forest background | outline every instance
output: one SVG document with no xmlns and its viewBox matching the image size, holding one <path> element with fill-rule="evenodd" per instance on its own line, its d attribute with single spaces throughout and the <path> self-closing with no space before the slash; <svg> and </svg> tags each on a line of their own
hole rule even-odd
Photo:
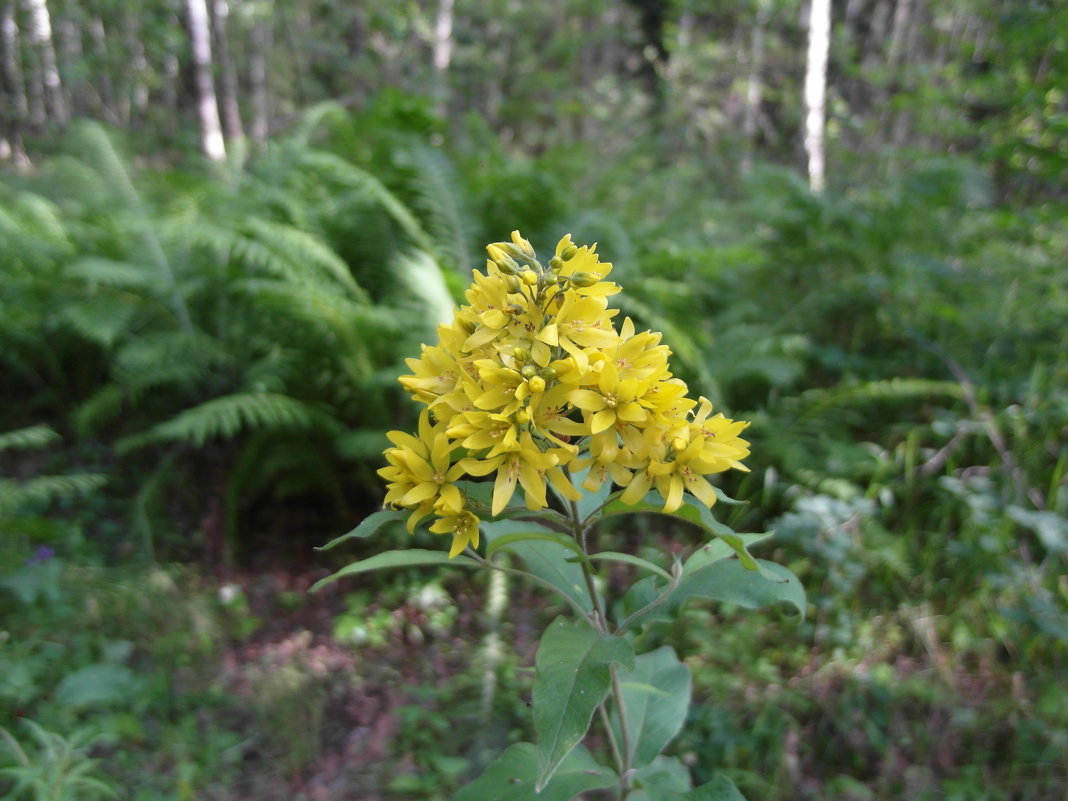
<svg viewBox="0 0 1068 801">
<path fill-rule="evenodd" d="M 749 0 L 729 4 L 684 0 L 321 0 L 0 0 L 0 796 L 16 799 L 447 799 L 505 744 L 525 737 L 534 635 L 554 612 L 533 588 L 513 581 L 489 604 L 484 577 L 410 570 L 309 595 L 306 587 L 344 562 L 384 547 L 380 541 L 326 554 L 313 551 L 380 505 L 384 431 L 412 426 L 416 411 L 394 380 L 482 263 L 481 246 L 518 228 L 542 250 L 569 231 L 615 263 L 624 314 L 664 334 L 678 374 L 732 417 L 751 420 L 752 472 L 723 486 L 747 504 L 716 509 L 738 531 L 776 531 L 763 552 L 799 574 L 811 601 L 804 622 L 780 609 L 743 617 L 731 606 L 690 610 L 669 636 L 693 671 L 696 704 L 674 750 L 700 778 L 724 769 L 751 799 L 1063 799 L 1068 796 L 1068 579 L 1068 270 L 1068 6 L 1054 0 Z M 652 555 L 695 545 L 694 533 L 650 519 L 606 534 L 614 549 Z M 392 547 L 410 542 L 401 530 L 383 535 Z"/>
</svg>

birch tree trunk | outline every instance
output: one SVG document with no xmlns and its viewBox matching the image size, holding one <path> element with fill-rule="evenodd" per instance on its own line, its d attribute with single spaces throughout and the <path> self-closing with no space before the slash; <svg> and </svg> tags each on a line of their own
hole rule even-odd
<svg viewBox="0 0 1068 801">
<path fill-rule="evenodd" d="M 745 111 L 743 121 L 743 133 L 746 143 L 741 165 L 742 174 L 748 174 L 752 168 L 753 151 L 755 150 L 759 115 L 763 97 L 763 72 L 766 31 L 770 16 L 770 0 L 759 0 L 751 37 L 749 72 L 747 82 Z"/>
<path fill-rule="evenodd" d="M 806 73 L 804 94 L 806 111 L 804 146 L 806 151 L 810 188 L 815 193 L 821 193 L 825 186 L 825 158 L 826 78 L 830 36 L 831 11 L 830 0 L 811 0 Z"/>
<path fill-rule="evenodd" d="M 143 119 L 148 107 L 149 99 L 149 90 L 146 78 L 149 73 L 149 64 L 145 48 L 141 20 L 144 12 L 127 13 L 124 23 L 125 50 L 130 61 L 129 79 L 130 83 L 126 100 L 127 106 L 125 115 L 128 122 L 136 117 Z"/>
<path fill-rule="evenodd" d="M 107 43 L 107 33 L 102 20 L 98 17 L 94 17 L 89 20 L 88 31 L 94 55 L 98 62 L 96 69 L 96 87 L 104 117 L 112 122 L 117 123 L 118 119 L 115 101 L 115 94 Z"/>
<path fill-rule="evenodd" d="M 226 157 L 225 146 L 212 72 L 213 64 L 208 12 L 205 0 L 186 0 L 186 4 L 197 91 L 197 106 L 201 132 L 202 151 L 212 161 L 221 161 Z"/>
<path fill-rule="evenodd" d="M 15 0 L 2 0 L 0 7 L 0 89 L 2 93 L 0 100 L 0 122 L 4 126 L 0 130 L 0 159 L 12 161 L 21 165 L 28 163 L 22 143 L 22 133 L 28 112 L 19 47 L 19 31 L 15 14 Z"/>
<path fill-rule="evenodd" d="M 439 0 L 437 14 L 434 28 L 432 54 L 435 78 L 435 101 L 438 112 L 443 116 L 447 113 L 449 100 L 448 72 L 451 62 L 453 47 L 453 40 L 454 0 Z"/>
<path fill-rule="evenodd" d="M 69 120 L 69 112 L 58 67 L 50 16 L 46 0 L 25 0 L 25 6 L 29 15 L 29 36 L 37 56 L 45 98 L 51 117 L 58 124 L 63 125 Z"/>
<path fill-rule="evenodd" d="M 230 51 L 229 40 L 229 25 L 230 5 L 228 0 L 212 0 L 212 23 L 218 66 L 219 64 L 222 120 L 226 137 L 234 142 L 245 137 L 239 106 L 239 84 Z"/>
<path fill-rule="evenodd" d="M 271 17 L 269 11 L 258 15 L 254 23 L 251 36 L 251 49 L 249 63 L 249 78 L 251 86 L 251 104 L 252 108 L 251 135 L 253 141 L 259 144 L 265 143 L 270 133 L 269 128 L 270 103 L 268 81 L 267 62 L 272 43 Z"/>
<path fill-rule="evenodd" d="M 61 72 L 69 77 L 65 85 L 68 110 L 73 117 L 85 112 L 84 93 L 85 78 L 81 77 L 71 81 L 69 76 L 76 75 L 76 71 L 82 62 L 83 56 L 80 21 L 81 13 L 76 2 L 72 0 L 64 0 L 62 11 L 56 23 L 56 27 L 60 46 L 60 58 Z"/>
</svg>

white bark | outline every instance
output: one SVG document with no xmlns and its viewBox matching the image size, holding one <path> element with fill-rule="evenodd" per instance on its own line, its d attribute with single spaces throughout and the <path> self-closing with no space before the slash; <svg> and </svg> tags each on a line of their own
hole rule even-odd
<svg viewBox="0 0 1068 801">
<path fill-rule="evenodd" d="M 260 144 L 265 143 L 269 135 L 269 96 L 267 66 L 267 60 L 272 42 L 272 34 L 270 13 L 259 16 L 255 21 L 252 31 L 249 67 L 249 78 L 251 86 L 251 103 L 252 109 L 251 136 L 254 141 Z"/>
<path fill-rule="evenodd" d="M 46 0 L 25 0 L 25 6 L 29 15 L 29 37 L 37 53 L 45 95 L 53 120 L 62 125 L 68 121 L 69 114 L 58 66 L 50 16 Z"/>
<path fill-rule="evenodd" d="M 225 158 L 225 146 L 212 72 L 213 65 L 208 12 L 205 0 L 186 0 L 190 36 L 192 49 L 197 90 L 197 107 L 201 130 L 202 150 L 209 159 L 219 161 Z"/>
<path fill-rule="evenodd" d="M 752 155 L 755 144 L 759 116 L 763 94 L 763 68 L 766 31 L 770 16 L 770 0 L 758 0 L 758 7 L 751 34 L 750 61 L 747 83 L 745 111 L 743 121 L 743 132 L 746 142 L 741 168 L 743 173 L 748 173 L 752 166 Z"/>
<path fill-rule="evenodd" d="M 9 160 L 19 166 L 26 166 L 28 162 L 22 143 L 22 131 L 28 112 L 28 105 L 23 83 L 23 75 L 19 49 L 19 31 L 15 16 L 15 0 L 3 0 L 0 10 L 0 122 L 2 126 L 0 133 L 0 160 Z"/>
<path fill-rule="evenodd" d="M 826 108 L 826 78 L 830 39 L 831 15 L 830 0 L 811 0 L 805 88 L 804 92 L 806 112 L 804 144 L 807 157 L 810 188 L 815 193 L 821 193 L 825 186 L 825 130 Z"/>
<path fill-rule="evenodd" d="M 435 86 L 438 111 L 443 114 L 447 111 L 448 103 L 448 72 L 451 62 L 453 47 L 453 32 L 454 0 L 439 0 L 437 15 L 433 35 L 433 64 L 435 72 Z"/>
</svg>

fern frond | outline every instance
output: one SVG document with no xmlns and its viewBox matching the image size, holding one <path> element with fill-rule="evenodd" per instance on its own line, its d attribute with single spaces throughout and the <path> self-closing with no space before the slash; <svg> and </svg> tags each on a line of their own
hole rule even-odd
<svg viewBox="0 0 1068 801">
<path fill-rule="evenodd" d="M 59 319 L 83 337 L 106 348 L 114 344 L 126 329 L 132 319 L 136 316 L 138 309 L 124 297 L 93 296 L 84 302 L 71 303 L 59 313 Z"/>
<path fill-rule="evenodd" d="M 190 386 L 202 381 L 212 369 L 230 366 L 234 358 L 224 349 L 223 343 L 201 332 L 163 331 L 145 334 L 122 346 L 115 356 L 113 375 L 124 388 L 134 396 L 162 385 L 171 384 Z"/>
<path fill-rule="evenodd" d="M 92 286 L 99 285 L 114 287 L 144 289 L 153 287 L 159 280 L 154 267 L 128 262 L 96 257 L 90 257 L 77 260 L 66 267 L 65 272 L 69 277 L 82 280 Z"/>
<path fill-rule="evenodd" d="M 41 424 L 11 431 L 0 434 L 0 452 L 11 450 L 33 450 L 42 448 L 59 441 L 62 437 L 48 425 Z"/>
<path fill-rule="evenodd" d="M 348 266 L 329 246 L 310 234 L 285 224 L 253 218 L 246 222 L 247 228 L 261 241 L 296 265 L 306 264 L 319 269 L 347 290 L 355 297 L 365 302 L 369 301 L 368 295 L 356 282 Z"/>
<path fill-rule="evenodd" d="M 184 441 L 200 446 L 212 438 L 230 438 L 246 429 L 312 428 L 322 418 L 304 403 L 286 395 L 254 392 L 233 394 L 217 398 L 186 410 L 170 420 L 156 426 L 144 434 L 121 441 L 118 446 L 120 450 L 127 451 L 153 443 L 168 441 Z"/>
<path fill-rule="evenodd" d="M 470 244 L 474 237 L 475 225 L 465 197 L 465 190 L 455 166 L 441 149 L 433 148 L 419 140 L 410 140 L 397 150 L 394 157 L 397 164 L 407 170 L 409 187 L 414 197 L 414 204 L 426 221 L 426 228 L 437 243 L 436 253 L 452 264 L 453 268 L 462 273 L 474 265 Z"/>
<path fill-rule="evenodd" d="M 356 189 L 376 202 L 389 214 L 416 246 L 428 252 L 434 252 L 436 248 L 433 238 L 425 230 L 417 217 L 408 206 L 386 187 L 377 177 L 336 155 L 320 151 L 309 151 L 300 155 L 298 164 L 303 167 L 316 170 L 331 181 Z"/>
<path fill-rule="evenodd" d="M 104 485 L 108 477 L 102 474 L 86 473 L 55 476 L 39 476 L 20 482 L 0 479 L 0 514 L 7 513 L 13 509 L 24 504 L 43 504 L 65 499 L 87 496 Z"/>
<path fill-rule="evenodd" d="M 73 416 L 74 425 L 80 434 L 84 435 L 101 425 L 115 420 L 121 412 L 125 395 L 121 387 L 113 383 L 108 383 L 101 387 L 75 409 Z"/>
</svg>

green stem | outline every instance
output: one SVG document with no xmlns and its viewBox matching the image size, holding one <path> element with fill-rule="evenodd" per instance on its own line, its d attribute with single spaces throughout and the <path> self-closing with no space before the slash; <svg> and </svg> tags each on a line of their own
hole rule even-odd
<svg viewBox="0 0 1068 801">
<path fill-rule="evenodd" d="M 626 801 L 630 793 L 631 747 L 628 723 L 619 675 L 618 666 L 614 663 L 610 666 L 613 701 L 619 716 L 621 743 L 616 742 L 607 712 L 602 702 L 600 706 L 602 718 L 605 724 L 612 750 L 619 769 L 620 781 L 621 801 Z M 595 586 L 588 562 L 584 560 L 580 565 L 593 603 L 599 631 L 608 633 L 607 620 L 602 603 Z M 573 500 L 569 505 L 574 535 L 584 553 L 588 554 L 587 539 L 592 524 L 582 525 L 577 505 Z"/>
</svg>

